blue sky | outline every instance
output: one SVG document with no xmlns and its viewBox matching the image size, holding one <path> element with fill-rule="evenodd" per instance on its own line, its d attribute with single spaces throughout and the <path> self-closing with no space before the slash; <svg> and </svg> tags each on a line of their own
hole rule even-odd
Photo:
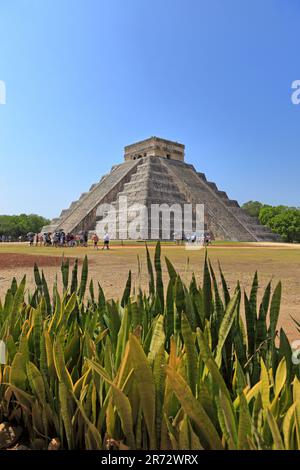
<svg viewBox="0 0 300 470">
<path fill-rule="evenodd" d="M 37 213 L 51 217 L 57 215 L 93 183 L 110 170 L 111 166 L 123 161 L 123 146 L 153 135 L 180 141 L 186 145 L 186 159 L 240 203 L 253 198 L 271 204 L 300 205 L 299 188 L 300 161 L 299 156 L 300 105 L 296 106 L 291 103 L 291 83 L 300 77 L 299 40 L 300 2 L 296 0 L 40 0 L 0 0 L 0 79 L 6 83 L 6 105 L 0 105 L 0 213 Z"/>
</svg>

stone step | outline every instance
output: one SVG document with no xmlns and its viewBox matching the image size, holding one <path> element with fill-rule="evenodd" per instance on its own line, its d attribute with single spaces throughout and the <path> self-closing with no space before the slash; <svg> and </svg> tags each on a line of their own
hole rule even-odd
<svg viewBox="0 0 300 470">
<path fill-rule="evenodd" d="M 208 182 L 208 180 L 206 184 L 214 191 L 217 192 L 219 191 L 216 184 L 213 182 Z"/>
<path fill-rule="evenodd" d="M 224 201 L 227 206 L 232 207 L 240 208 L 239 204 L 237 200 L 225 199 Z"/>
<path fill-rule="evenodd" d="M 232 208 L 232 210 L 235 210 L 235 215 L 241 220 L 245 223 L 246 223 L 250 230 L 254 232 L 255 233 L 257 237 L 261 238 L 262 237 L 271 237 L 271 239 L 274 235 L 270 228 L 267 227 L 259 223 L 259 220 L 255 217 L 251 216 L 241 208 L 237 208 Z"/>
<path fill-rule="evenodd" d="M 221 198 L 226 200 L 229 199 L 227 193 L 224 191 L 220 191 L 219 189 L 218 194 L 218 196 Z"/>
<path fill-rule="evenodd" d="M 207 180 L 205 174 L 201 172 L 197 172 L 197 174 L 200 178 L 201 179 L 206 182 Z"/>
</svg>

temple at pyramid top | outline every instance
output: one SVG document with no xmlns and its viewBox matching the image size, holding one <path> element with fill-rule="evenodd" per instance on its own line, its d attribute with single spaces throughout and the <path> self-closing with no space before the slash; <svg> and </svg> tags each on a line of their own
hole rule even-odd
<svg viewBox="0 0 300 470">
<path fill-rule="evenodd" d="M 183 144 L 154 136 L 149 138 L 124 147 L 124 157 L 125 161 L 136 160 L 145 157 L 160 157 L 180 161 L 184 161 L 184 155 L 185 147 Z"/>
</svg>

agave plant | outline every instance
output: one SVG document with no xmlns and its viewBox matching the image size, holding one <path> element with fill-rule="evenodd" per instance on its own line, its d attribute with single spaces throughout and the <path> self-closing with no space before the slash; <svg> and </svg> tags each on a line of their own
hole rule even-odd
<svg viewBox="0 0 300 470">
<path fill-rule="evenodd" d="M 205 256 L 202 286 L 198 285 L 194 274 L 189 285 L 185 285 L 169 260 L 165 259 L 169 277 L 168 286 L 163 286 L 160 243 L 155 248 L 154 267 L 146 246 L 149 287 L 147 293 L 139 289 L 136 295 L 132 295 L 132 280 L 130 272 L 121 300 L 107 300 L 99 283 L 96 294 L 92 280 L 88 289 L 88 260 L 84 259 L 79 281 L 77 260 L 71 274 L 68 260 L 62 260 L 62 289 L 55 282 L 51 296 L 43 273 L 34 267 L 36 290 L 26 294 L 26 278 L 19 283 L 14 279 L 0 307 L 0 336 L 7 344 L 7 364 L 0 367 L 0 419 L 21 424 L 25 430 L 31 448 L 46 448 L 53 437 L 58 437 L 66 449 L 104 449 L 110 447 L 140 449 L 300 449 L 300 394 L 299 367 L 293 364 L 290 344 L 282 329 L 277 339 L 277 324 L 280 306 L 281 283 L 272 291 L 271 282 L 267 286 L 258 307 L 258 276 L 255 272 L 250 294 L 243 293 L 238 282 L 231 297 L 224 275 L 219 267 L 221 289 L 209 260 Z"/>
</svg>

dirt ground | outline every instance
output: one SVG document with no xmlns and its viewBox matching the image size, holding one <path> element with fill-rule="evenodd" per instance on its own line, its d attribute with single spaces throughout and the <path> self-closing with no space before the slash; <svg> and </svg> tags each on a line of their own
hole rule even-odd
<svg viewBox="0 0 300 470">
<path fill-rule="evenodd" d="M 22 269 L 28 267 L 32 269 L 35 263 L 41 268 L 46 267 L 54 267 L 59 268 L 61 264 L 61 257 L 42 255 L 37 256 L 29 254 L 4 253 L 0 253 L 0 270 L 2 271 L 21 268 Z M 70 262 L 73 261 L 71 257 Z"/>
<path fill-rule="evenodd" d="M 86 253 L 90 261 L 89 268 L 89 274 L 95 281 L 99 281 L 107 297 L 121 298 L 129 270 L 131 269 L 135 288 L 140 286 L 147 289 L 148 281 L 145 250 L 144 246 L 112 246 L 110 251 L 95 251 L 92 247 L 82 248 L 59 248 L 29 247 L 25 244 L 0 244 L 0 298 L 2 299 L 14 275 L 19 279 L 26 273 L 29 288 L 34 286 L 33 268 L 35 261 L 43 270 L 50 286 L 54 281 L 56 274 L 60 275 L 61 256 L 70 257 L 71 266 L 77 256 L 81 261 Z M 274 286 L 280 279 L 283 284 L 283 292 L 280 322 L 291 339 L 298 339 L 300 335 L 297 331 L 292 320 L 291 315 L 300 322 L 300 245 L 272 244 L 223 244 L 213 245 L 208 248 L 208 255 L 216 272 L 219 260 L 231 290 L 240 281 L 242 288 L 249 292 L 254 272 L 258 270 L 261 292 L 271 278 Z M 180 246 L 162 246 L 162 257 L 167 256 L 181 275 L 184 281 L 189 281 L 194 271 L 197 278 L 201 282 L 204 256 L 204 250 L 189 251 Z M 154 246 L 148 246 L 152 257 L 154 253 Z M 165 268 L 164 277 L 167 282 L 168 276 Z"/>
</svg>

